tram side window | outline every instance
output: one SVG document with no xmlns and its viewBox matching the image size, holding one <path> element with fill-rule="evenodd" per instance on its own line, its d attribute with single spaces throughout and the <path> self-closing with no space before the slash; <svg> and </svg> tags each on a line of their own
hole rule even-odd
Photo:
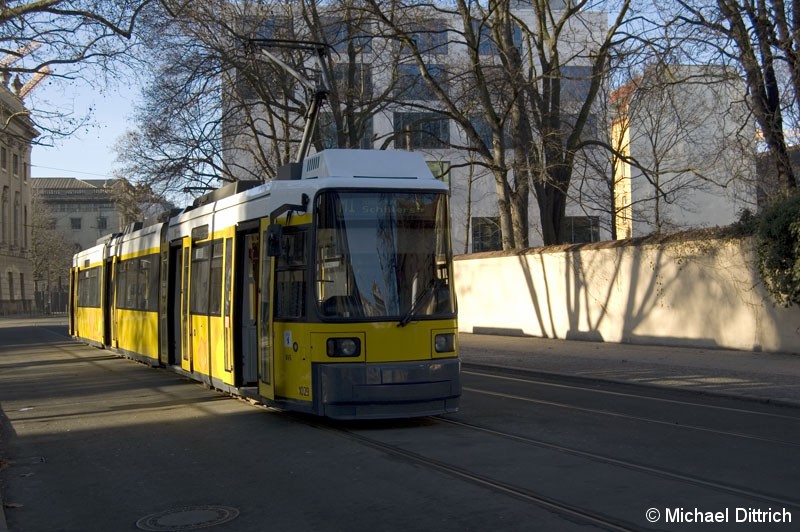
<svg viewBox="0 0 800 532">
<path fill-rule="evenodd" d="M 139 260 L 138 282 L 140 286 L 140 297 L 138 301 L 140 310 L 153 311 L 158 311 L 158 298 L 159 258 L 157 253 L 140 259 Z"/>
<path fill-rule="evenodd" d="M 213 316 L 220 316 L 222 304 L 222 279 L 223 257 L 223 244 L 222 240 L 216 240 L 212 244 L 210 271 L 210 284 L 209 307 L 209 314 Z"/>
<path fill-rule="evenodd" d="M 286 227 L 283 232 L 282 239 L 282 252 L 277 259 L 275 268 L 276 272 L 275 319 L 297 319 L 305 317 L 306 279 L 307 253 L 307 244 L 306 240 L 307 230 Z"/>
<path fill-rule="evenodd" d="M 208 307 L 210 260 L 210 244 L 204 244 L 196 247 L 192 250 L 190 300 L 190 312 L 193 314 L 199 314 L 204 315 L 208 314 Z"/>
<path fill-rule="evenodd" d="M 135 301 L 135 286 L 129 287 L 128 278 L 128 271 L 132 261 L 123 261 L 118 264 L 116 270 L 116 277 L 117 287 L 116 291 L 117 303 L 116 301 L 117 308 L 128 309 L 133 307 L 133 301 Z"/>
<path fill-rule="evenodd" d="M 222 269 L 223 241 L 219 239 L 196 246 L 192 251 L 190 299 L 190 313 L 198 315 L 208 315 L 217 316 L 221 315 Z"/>
<path fill-rule="evenodd" d="M 78 278 L 78 307 L 91 307 L 100 308 L 100 267 L 94 267 L 80 272 Z"/>
<path fill-rule="evenodd" d="M 121 309 L 147 311 L 157 311 L 158 299 L 158 289 L 159 267 L 158 254 L 152 254 L 144 257 L 123 261 L 118 264 L 116 272 L 117 286 L 117 307 Z"/>
</svg>

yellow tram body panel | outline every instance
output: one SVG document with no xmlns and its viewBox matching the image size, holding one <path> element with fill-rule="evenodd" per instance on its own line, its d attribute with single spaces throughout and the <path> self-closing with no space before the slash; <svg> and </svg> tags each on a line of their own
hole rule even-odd
<svg viewBox="0 0 800 532">
<path fill-rule="evenodd" d="M 112 336 L 112 347 L 127 355 L 154 365 L 159 364 L 159 320 L 157 304 L 158 294 L 159 247 L 150 247 L 129 252 L 114 258 L 114 290 Z"/>
<path fill-rule="evenodd" d="M 446 185 L 435 180 L 419 154 L 334 150 L 312 155 L 302 167 L 302 176 L 285 177 L 237 192 L 216 191 L 162 220 L 133 226 L 75 257 L 71 278 L 77 288 L 72 293 L 70 326 L 75 336 L 157 365 L 162 363 L 187 376 L 235 394 L 242 394 L 282 407 L 342 419 L 407 417 L 456 412 L 461 390 L 457 338 L 457 312 L 453 289 Z M 81 291 L 81 276 L 97 276 L 91 298 Z"/>
<path fill-rule="evenodd" d="M 148 359 L 151 363 L 156 364 L 159 358 L 158 327 L 158 313 L 125 309 L 117 309 L 116 314 L 116 348 L 128 354 L 136 355 Z"/>
<path fill-rule="evenodd" d="M 231 373 L 225 368 L 226 348 L 225 336 L 227 335 L 228 331 L 224 324 L 225 318 L 218 316 L 213 316 L 209 318 L 209 324 L 210 340 L 209 347 L 211 354 L 209 358 L 209 368 L 213 377 L 227 384 L 233 384 L 231 378 Z"/>
<path fill-rule="evenodd" d="M 314 401 L 313 364 L 359 364 L 366 367 L 397 363 L 430 363 L 440 359 L 457 358 L 458 350 L 454 342 L 452 351 L 437 352 L 434 337 L 438 334 L 452 334 L 455 339 L 457 326 L 455 319 L 415 321 L 399 328 L 397 322 L 333 323 L 275 322 L 273 331 L 275 370 L 275 396 L 298 401 Z M 353 357 L 333 357 L 328 355 L 328 340 L 335 338 L 357 338 L 360 343 L 360 353 Z"/>
<path fill-rule="evenodd" d="M 194 240 L 187 238 L 183 239 L 183 247 L 195 250 L 203 246 L 210 246 L 210 262 L 209 279 L 213 279 L 208 287 L 208 301 L 203 312 L 192 312 L 198 306 L 193 302 L 191 293 L 188 299 L 189 343 L 191 366 L 187 367 L 185 358 L 183 368 L 204 380 L 229 386 L 234 386 L 233 359 L 233 334 L 232 327 L 235 308 L 230 302 L 234 299 L 233 294 L 232 271 L 233 243 L 235 239 L 235 227 L 229 227 L 210 234 L 206 238 Z M 189 270 L 189 275 L 193 282 L 197 278 L 190 269 L 197 266 L 197 257 L 192 250 L 192 263 Z M 198 293 L 196 289 L 191 288 L 190 292 Z"/>
<path fill-rule="evenodd" d="M 76 285 L 75 294 L 75 299 L 72 304 L 74 336 L 79 337 L 93 345 L 103 346 L 105 327 L 105 315 L 102 303 L 104 296 L 104 279 L 102 262 L 91 262 L 87 259 L 84 265 L 73 268 Z"/>
<path fill-rule="evenodd" d="M 94 345 L 98 345 L 102 344 L 103 339 L 104 319 L 103 310 L 100 308 L 78 306 L 75 311 L 75 320 L 76 335 Z"/>
</svg>

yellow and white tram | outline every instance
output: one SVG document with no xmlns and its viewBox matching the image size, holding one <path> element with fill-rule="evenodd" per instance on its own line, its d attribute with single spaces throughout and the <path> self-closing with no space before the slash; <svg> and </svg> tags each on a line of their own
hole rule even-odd
<svg viewBox="0 0 800 532">
<path fill-rule="evenodd" d="M 154 365 L 162 365 L 217 388 L 282 407 L 342 419 L 408 417 L 457 411 L 460 393 L 455 292 L 453 288 L 447 186 L 433 177 L 420 154 L 396 151 L 327 150 L 313 155 L 266 184 L 234 183 L 199 199 L 194 205 L 166 220 L 118 234 L 75 256 L 72 273 L 71 335 Z"/>
</svg>

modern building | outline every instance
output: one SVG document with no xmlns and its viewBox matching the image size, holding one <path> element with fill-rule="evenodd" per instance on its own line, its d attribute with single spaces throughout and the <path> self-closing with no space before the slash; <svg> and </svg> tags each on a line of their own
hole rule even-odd
<svg viewBox="0 0 800 532">
<path fill-rule="evenodd" d="M 348 101 L 330 101 L 318 125 L 324 147 L 341 146 L 341 135 L 351 135 L 354 127 L 359 127 L 357 147 L 383 149 L 410 149 L 423 153 L 433 173 L 450 184 L 453 245 L 456 254 L 501 249 L 498 185 L 495 176 L 470 148 L 472 142 L 459 123 L 439 113 L 441 103 L 422 77 L 417 63 L 402 54 L 402 47 L 395 42 L 381 39 L 379 30 L 373 27 L 363 35 L 353 34 L 352 21 L 337 23 L 335 17 L 325 18 L 327 42 L 333 43 L 334 83 L 350 82 L 345 97 L 362 103 L 360 111 L 369 107 L 368 114 L 349 117 L 346 127 L 335 128 L 330 115 L 332 105 L 347 110 Z M 227 91 L 223 109 L 225 164 L 232 177 L 238 179 L 262 179 L 270 177 L 268 173 L 256 171 L 259 149 L 266 160 L 275 138 L 285 140 L 287 126 L 277 126 L 269 116 L 252 116 L 266 98 L 237 76 Z M 459 17 L 438 10 L 429 16 L 421 6 L 416 21 L 411 23 L 415 41 L 422 49 L 430 76 L 446 76 L 448 83 L 442 84 L 451 95 L 458 93 L 458 105 L 463 109 L 475 103 L 462 81 L 469 78 L 468 56 L 464 41 L 465 30 Z M 563 110 L 568 113 L 585 97 L 591 72 L 591 56 L 607 29 L 607 13 L 583 11 L 564 31 L 572 34 L 564 40 L 563 56 L 571 58 L 569 64 L 562 67 Z M 609 237 L 608 222 L 603 226 L 597 213 L 611 211 L 597 204 L 585 205 L 592 198 L 567 203 L 566 241 L 589 242 Z M 487 26 L 476 23 L 472 29 L 480 35 L 479 55 L 489 65 L 498 65 L 500 60 Z M 573 181 L 576 189 L 587 179 L 603 179 L 610 169 L 578 163 Z M 537 203 L 531 196 L 528 211 L 530 245 L 540 245 L 542 241 Z M 538 27 L 529 1 L 513 2 L 515 20 L 532 28 Z M 272 37 L 276 29 L 290 27 L 290 16 L 274 16 L 253 32 L 260 36 Z M 476 109 L 473 125 L 491 146 L 491 133 Z M 513 142 L 508 142 L 504 158 L 513 159 Z M 595 132 L 603 129 L 594 115 L 590 121 Z M 513 37 L 521 43 L 523 33 L 519 30 Z M 237 105 L 248 108 L 240 112 L 230 112 Z M 570 198 L 580 197 L 579 191 L 570 191 Z M 298 117 L 291 126 L 302 124 L 302 117 Z M 351 138 L 348 147 L 356 147 Z"/>
<path fill-rule="evenodd" d="M 40 226 L 35 235 L 36 303 L 38 309 L 46 312 L 62 311 L 66 308 L 67 274 L 74 253 L 95 246 L 99 240 L 110 234 L 122 232 L 127 225 L 170 211 L 174 205 L 159 198 L 145 185 L 133 185 L 122 179 L 35 178 L 30 180 L 33 188 L 33 209 L 34 223 Z"/>
<path fill-rule="evenodd" d="M 49 220 L 50 228 L 69 236 L 74 243 L 74 250 L 78 251 L 94 246 L 99 238 L 111 233 L 119 232 L 121 228 L 121 220 L 116 203 L 110 189 L 115 180 L 107 179 L 98 179 L 86 180 L 74 178 L 33 178 L 31 182 L 38 202 L 42 205 Z"/>
<path fill-rule="evenodd" d="M 7 76 L 0 87 L 0 122 L 5 126 L 0 129 L 0 315 L 27 312 L 32 309 L 34 296 L 32 266 L 30 258 L 31 229 L 29 224 L 31 208 L 30 162 L 32 141 L 39 135 L 27 113 L 22 99 L 19 95 L 22 86 L 17 77 L 11 88 Z"/>
<path fill-rule="evenodd" d="M 778 177 L 774 155 L 773 157 L 768 151 L 764 150 L 759 152 L 756 163 L 757 167 L 758 182 L 756 187 L 757 203 L 757 209 L 751 209 L 752 212 L 760 211 L 782 195 L 783 186 Z M 800 145 L 794 144 L 790 144 L 788 150 L 790 162 L 795 178 L 800 177 Z"/>
<path fill-rule="evenodd" d="M 744 209 L 756 210 L 756 188 L 755 125 L 744 99 L 745 89 L 743 80 L 731 68 L 720 66 L 697 66 L 671 65 L 657 69 L 650 69 L 612 94 L 612 103 L 616 111 L 612 124 L 612 144 L 625 156 L 614 161 L 614 175 L 616 232 L 619 238 L 688 229 L 729 225 L 737 220 Z"/>
</svg>

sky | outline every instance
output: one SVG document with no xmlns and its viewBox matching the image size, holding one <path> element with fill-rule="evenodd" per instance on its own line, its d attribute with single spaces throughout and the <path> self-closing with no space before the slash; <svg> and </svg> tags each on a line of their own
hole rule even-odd
<svg viewBox="0 0 800 532">
<path fill-rule="evenodd" d="M 34 145 L 31 156 L 31 177 L 71 177 L 83 179 L 98 179 L 111 178 L 116 156 L 113 148 L 117 141 L 130 126 L 134 101 L 138 98 L 139 88 L 134 86 L 119 86 L 109 88 L 100 93 L 91 86 L 66 86 L 62 84 L 43 82 L 25 102 L 32 108 L 42 102 L 66 112 L 73 111 L 76 116 L 84 116 L 92 107 L 91 121 L 87 127 L 82 128 L 69 138 L 55 141 L 53 147 Z"/>
</svg>

